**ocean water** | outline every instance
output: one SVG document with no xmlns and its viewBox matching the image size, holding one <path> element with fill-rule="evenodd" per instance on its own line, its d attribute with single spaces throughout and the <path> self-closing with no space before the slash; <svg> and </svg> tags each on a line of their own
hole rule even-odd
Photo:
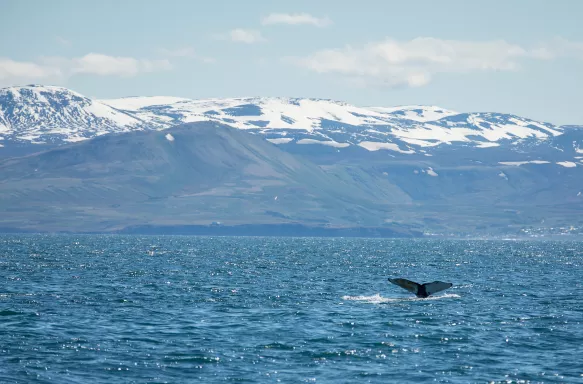
<svg viewBox="0 0 583 384">
<path fill-rule="evenodd" d="M 572 241 L 475 241 L 314 238 L 274 238 L 155 236 L 0 235 L 0 383 L 339 383 L 436 382 L 453 383 L 490 382 L 498 383 L 583 382 L 583 243 Z M 388 282 L 387 277 L 404 277 L 420 282 L 439 280 L 453 282 L 454 287 L 423 300 Z"/>
</svg>

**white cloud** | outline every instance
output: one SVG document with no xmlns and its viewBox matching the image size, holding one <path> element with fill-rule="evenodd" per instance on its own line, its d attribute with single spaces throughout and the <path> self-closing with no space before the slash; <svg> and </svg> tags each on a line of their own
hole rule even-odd
<svg viewBox="0 0 583 384">
<path fill-rule="evenodd" d="M 548 60 L 563 58 L 573 58 L 583 60 L 583 42 L 572 42 L 560 37 L 556 37 L 550 41 L 539 44 L 532 52 L 535 57 Z"/>
<path fill-rule="evenodd" d="M 296 25 L 306 24 L 313 25 L 319 27 L 325 27 L 331 25 L 332 21 L 328 17 L 320 18 L 311 15 L 306 13 L 291 14 L 281 13 L 272 13 L 262 19 L 262 24 L 265 25 L 281 24 Z"/>
<path fill-rule="evenodd" d="M 559 57 L 577 57 L 583 59 L 583 44 L 570 42 L 563 40 L 539 45 L 531 50 L 502 40 L 488 41 L 463 41 L 421 37 L 407 41 L 399 41 L 392 39 L 370 43 L 360 47 L 347 46 L 343 48 L 322 50 L 305 57 L 290 59 L 293 63 L 319 73 L 334 73 L 342 75 L 357 83 L 366 83 L 391 87 L 404 85 L 414 87 L 426 85 L 434 75 L 441 73 L 466 73 L 480 71 L 512 71 L 520 69 L 522 61 L 526 59 L 551 59 Z"/>
<path fill-rule="evenodd" d="M 169 60 L 167 59 L 151 60 L 147 60 L 141 59 L 137 60 L 138 64 L 139 72 L 142 73 L 163 71 L 172 70 L 173 66 Z"/>
<path fill-rule="evenodd" d="M 250 44 L 267 41 L 261 34 L 260 31 L 255 30 L 243 29 L 234 29 L 230 31 L 227 35 L 222 35 L 216 36 L 220 39 L 228 39 L 234 42 L 238 42 Z"/>
<path fill-rule="evenodd" d="M 6 58 L 0 58 L 0 79 L 3 85 L 9 85 L 39 80 L 46 81 L 60 81 L 77 74 L 91 74 L 101 76 L 135 76 L 141 73 L 168 70 L 173 67 L 168 59 L 156 60 L 138 59 L 130 57 L 118 57 L 94 53 L 90 53 L 81 57 L 74 58 L 56 57 L 41 57 L 35 62 L 16 61 Z"/>
<path fill-rule="evenodd" d="M 172 49 L 168 49 L 164 48 L 157 50 L 162 56 L 179 58 L 183 58 L 194 59 L 204 63 L 213 63 L 217 61 L 214 58 L 205 56 L 201 56 L 197 54 L 195 50 L 191 47 L 181 47 L 183 48 Z"/>
<path fill-rule="evenodd" d="M 136 76 L 138 73 L 151 72 L 162 70 L 168 70 L 172 68 L 171 64 L 167 59 L 159 60 L 151 60 L 137 59 L 130 57 L 117 57 L 94 53 L 90 53 L 82 57 L 72 59 L 71 64 L 71 72 L 74 74 L 78 73 L 89 74 L 93 74 L 103 76 Z"/>
<path fill-rule="evenodd" d="M 253 30 L 237 29 L 233 29 L 230 33 L 231 40 L 237 42 L 252 43 L 261 42 L 266 40 L 259 31 Z"/>
<path fill-rule="evenodd" d="M 59 68 L 39 64 L 31 62 L 16 61 L 6 58 L 0 58 L 0 80 L 17 78 L 40 79 L 52 77 L 57 77 L 62 74 Z"/>
</svg>

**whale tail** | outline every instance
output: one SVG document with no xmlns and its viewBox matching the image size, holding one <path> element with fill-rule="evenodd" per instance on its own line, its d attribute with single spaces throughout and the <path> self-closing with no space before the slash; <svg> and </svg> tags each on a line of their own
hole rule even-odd
<svg viewBox="0 0 583 384">
<path fill-rule="evenodd" d="M 405 279 L 401 278 L 388 278 L 390 282 L 403 288 L 410 292 L 414 293 L 418 297 L 424 298 L 436 293 L 447 289 L 453 286 L 453 284 L 439 281 L 421 284 Z"/>
</svg>

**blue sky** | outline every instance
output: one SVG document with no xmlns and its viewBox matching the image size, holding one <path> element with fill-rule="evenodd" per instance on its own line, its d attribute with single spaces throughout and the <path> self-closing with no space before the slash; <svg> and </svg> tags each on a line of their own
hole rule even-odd
<svg viewBox="0 0 583 384">
<path fill-rule="evenodd" d="M 506 112 L 558 124 L 583 124 L 580 91 L 583 87 L 583 30 L 580 26 L 583 1 L 544 1 L 413 1 L 223 1 L 155 0 L 93 1 L 53 1 L 3 0 L 0 14 L 0 87 L 33 83 L 65 86 L 90 97 L 109 98 L 137 95 L 165 95 L 195 98 L 253 96 L 313 97 L 340 100 L 363 106 L 388 106 L 418 104 L 436 105 L 461 112 L 482 111 Z"/>
</svg>

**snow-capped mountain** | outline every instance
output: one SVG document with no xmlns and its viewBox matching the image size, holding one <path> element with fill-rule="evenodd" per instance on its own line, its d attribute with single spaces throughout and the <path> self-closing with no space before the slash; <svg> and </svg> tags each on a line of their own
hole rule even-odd
<svg viewBox="0 0 583 384">
<path fill-rule="evenodd" d="M 43 202 L 47 220 L 60 219 L 69 226 L 88 205 L 103 204 L 110 214 L 94 216 L 95 223 L 127 224 L 116 211 L 121 202 L 140 199 L 141 203 L 127 207 L 139 217 L 158 200 L 156 216 L 175 223 L 169 212 L 200 212 L 200 220 L 215 221 L 219 211 L 238 222 L 302 221 L 293 212 L 314 212 L 311 206 L 302 207 L 314 196 L 321 196 L 319 214 L 302 213 L 310 223 L 341 223 L 360 226 L 365 218 L 370 225 L 401 225 L 445 233 L 451 230 L 502 231 L 536 225 L 582 227 L 583 191 L 580 180 L 583 167 L 583 127 L 554 125 L 508 114 L 492 113 L 462 113 L 433 106 L 361 107 L 332 100 L 288 98 L 239 98 L 195 100 L 173 97 L 133 97 L 96 101 L 61 87 L 29 86 L 0 89 L 0 139 L 1 197 L 6 207 L 22 207 L 26 223 L 38 221 L 39 207 L 27 201 Z M 296 171 L 295 162 L 305 162 L 310 170 L 282 185 L 279 179 Z M 342 194 L 351 190 L 353 206 L 332 203 L 348 199 Z M 0 225 L 11 225 L 20 220 L 9 214 Z M 226 175 L 249 175 L 246 179 L 226 179 Z M 361 209 L 366 198 L 370 204 L 366 216 Z M 298 191 L 305 193 L 302 198 L 293 198 Z M 55 169 L 64 169 L 57 179 Z M 105 134 L 129 132 L 120 136 Z M 50 148 L 69 143 L 65 148 Z M 72 206 L 72 197 L 80 204 Z M 244 165 L 241 159 L 252 159 Z"/>
<path fill-rule="evenodd" d="M 407 120 L 418 122 L 434 121 L 440 118 L 458 114 L 438 107 L 411 106 L 388 108 L 366 108 L 354 106 L 344 102 L 321 99 L 307 99 L 272 97 L 206 99 L 195 100 L 170 97 L 130 97 L 117 99 L 99 100 L 103 103 L 139 116 L 146 120 L 161 124 L 215 120 L 223 122 L 240 129 L 266 128 L 295 129 L 312 131 L 322 128 L 322 121 L 333 121 L 354 126 L 377 125 L 385 125 L 394 121 Z"/>
<path fill-rule="evenodd" d="M 159 97 L 133 97 L 100 101 L 105 104 L 124 111 L 152 124 L 160 126 L 199 121 L 217 121 L 237 128 L 257 131 L 267 135 L 272 142 L 279 143 L 322 144 L 341 148 L 351 145 L 358 145 L 369 150 L 397 148 L 394 143 L 402 142 L 404 148 L 399 147 L 397 151 L 412 152 L 417 147 L 426 147 L 455 142 L 474 144 L 479 147 L 497 146 L 501 140 L 514 141 L 531 137 L 542 139 L 562 134 L 562 130 L 555 126 L 511 115 L 490 113 L 460 113 L 433 106 L 373 107 L 358 107 L 342 102 L 318 99 L 276 98 L 240 98 L 195 100 Z"/>
<path fill-rule="evenodd" d="M 582 163 L 578 147 L 583 147 L 583 131 L 571 127 L 566 128 L 509 114 L 493 113 L 461 113 L 433 106 L 359 107 L 343 102 L 321 99 L 276 98 L 240 98 L 193 100 L 182 98 L 156 97 L 130 97 L 100 102 L 132 115 L 158 129 L 171 125 L 201 121 L 213 121 L 262 135 L 268 140 L 292 152 L 307 154 L 313 156 L 334 152 L 342 152 L 360 150 L 397 157 L 434 156 L 447 157 L 453 148 L 457 148 L 458 152 L 452 162 L 466 162 L 465 158 L 457 159 L 460 154 L 459 150 L 475 150 L 471 156 L 487 163 L 516 162 L 543 160 L 558 164 Z M 567 139 L 563 138 L 566 131 L 576 133 Z"/>
<path fill-rule="evenodd" d="M 135 117 L 98 101 L 92 100 L 66 88 L 51 86 L 30 85 L 28 86 L 4 88 L 0 89 L 0 139 L 34 143 L 56 142 L 54 143 L 78 141 L 107 133 L 137 129 L 144 127 L 144 123 Z"/>
<path fill-rule="evenodd" d="M 508 114 L 490 113 L 461 113 L 434 106 L 361 107 L 342 102 L 324 99 L 272 98 L 261 97 L 194 100 L 176 97 L 130 97 L 117 99 L 93 100 L 65 88 L 49 86 L 31 85 L 0 89 L 0 143 L 62 143 L 82 140 L 108 133 L 148 129 L 164 129 L 184 123 L 203 121 L 213 121 L 261 135 L 273 143 L 281 145 L 311 145 L 314 151 L 323 146 L 339 150 L 350 147 L 402 155 L 420 154 L 427 155 L 442 144 L 476 148 L 488 148 L 510 145 L 510 150 L 518 150 L 526 143 L 554 140 L 565 132 L 565 128 Z M 578 141 L 572 145 L 580 147 Z"/>
</svg>

